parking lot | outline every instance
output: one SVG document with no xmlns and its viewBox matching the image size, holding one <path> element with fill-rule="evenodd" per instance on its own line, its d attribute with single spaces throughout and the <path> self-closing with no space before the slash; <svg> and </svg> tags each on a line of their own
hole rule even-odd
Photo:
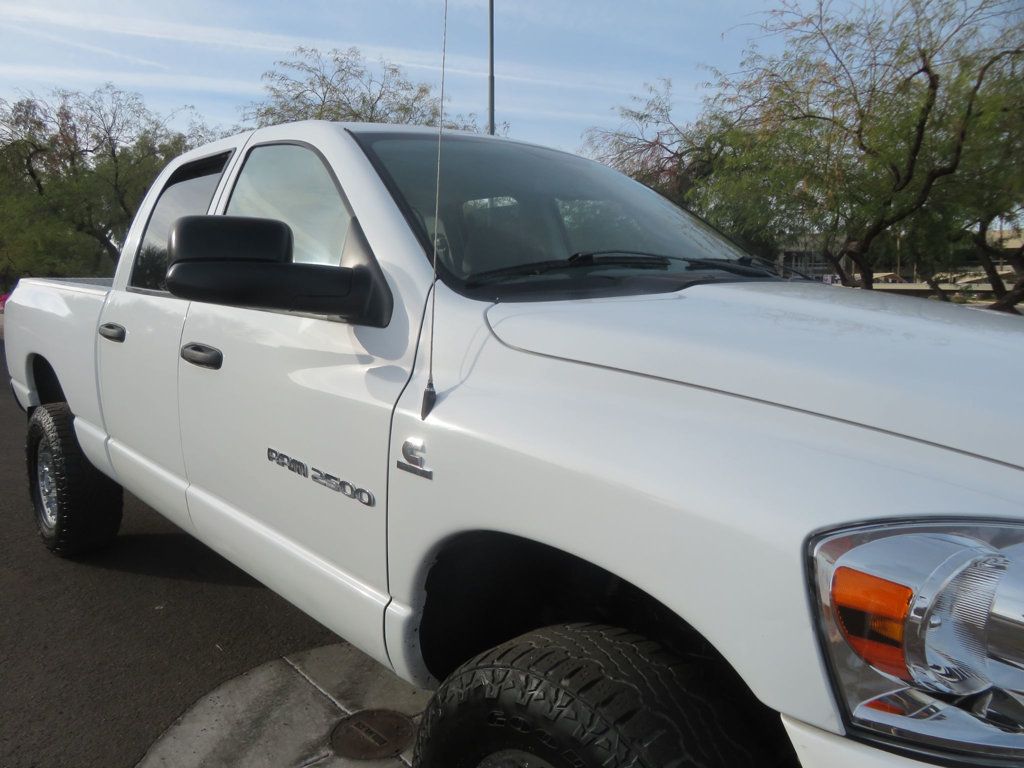
<svg viewBox="0 0 1024 768">
<path fill-rule="evenodd" d="M 0 552 L 0 765 L 4 768 L 116 768 L 134 765 L 179 716 L 221 684 L 280 657 L 339 642 L 339 638 L 133 498 L 127 497 L 121 534 L 113 547 L 81 561 L 59 559 L 49 554 L 37 538 L 26 488 L 23 449 L 25 416 L 6 392 L 0 399 L 0 524 L 4 540 Z M 5 390 L 8 375 L 5 367 L 2 372 Z"/>
</svg>

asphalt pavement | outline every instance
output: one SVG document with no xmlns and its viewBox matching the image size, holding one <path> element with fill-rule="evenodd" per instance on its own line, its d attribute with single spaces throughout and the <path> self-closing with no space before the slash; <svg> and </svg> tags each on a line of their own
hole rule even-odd
<svg viewBox="0 0 1024 768">
<path fill-rule="evenodd" d="M 121 535 L 110 548 L 76 561 L 56 558 L 43 547 L 36 532 L 27 489 L 24 455 L 25 416 L 9 394 L 4 365 L 0 401 L 0 768 L 116 768 L 134 766 L 178 717 L 217 686 L 270 661 L 340 640 L 328 630 L 127 494 Z"/>
</svg>

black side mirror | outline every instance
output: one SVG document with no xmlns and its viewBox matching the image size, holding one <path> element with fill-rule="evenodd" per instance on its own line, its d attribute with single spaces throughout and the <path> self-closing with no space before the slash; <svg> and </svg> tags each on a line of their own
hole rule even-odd
<svg viewBox="0 0 1024 768">
<path fill-rule="evenodd" d="M 167 289 L 175 296 L 191 300 L 242 307 L 285 310 L 333 315 L 354 322 L 363 322 L 370 325 L 386 325 L 390 317 L 390 301 L 386 318 L 374 309 L 381 303 L 374 300 L 378 282 L 383 283 L 383 275 L 366 266 L 344 267 L 292 262 L 293 237 L 290 227 L 283 222 L 268 219 L 224 216 L 186 216 L 177 220 L 171 230 L 168 243 Z"/>
<path fill-rule="evenodd" d="M 221 261 L 275 263 L 288 263 L 292 262 L 293 238 L 291 229 L 286 223 L 272 219 L 228 216 L 186 216 L 178 219 L 171 228 L 168 239 L 168 265 L 178 262 L 198 262 Z"/>
</svg>

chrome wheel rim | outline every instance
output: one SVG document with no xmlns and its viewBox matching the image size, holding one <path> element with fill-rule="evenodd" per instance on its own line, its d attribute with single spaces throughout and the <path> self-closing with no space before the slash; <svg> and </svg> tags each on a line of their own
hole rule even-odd
<svg viewBox="0 0 1024 768">
<path fill-rule="evenodd" d="M 56 527 L 58 506 L 57 497 L 57 489 L 54 475 L 53 454 L 46 440 L 40 442 L 37 451 L 37 481 L 41 507 L 41 513 L 45 524 L 51 528 Z"/>
<path fill-rule="evenodd" d="M 511 749 L 488 755 L 476 768 L 555 768 L 550 763 L 530 753 L 516 749 Z"/>
</svg>

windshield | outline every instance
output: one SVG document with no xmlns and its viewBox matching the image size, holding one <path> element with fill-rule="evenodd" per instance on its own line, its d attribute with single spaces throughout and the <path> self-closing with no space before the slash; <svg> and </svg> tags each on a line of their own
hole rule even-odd
<svg viewBox="0 0 1024 768">
<path fill-rule="evenodd" d="M 461 292 L 544 291 L 592 293 L 595 287 L 605 293 L 673 290 L 697 282 L 771 278 L 768 270 L 738 267 L 752 263 L 748 255 L 701 220 L 646 187 L 601 164 L 562 152 L 510 141 L 449 134 L 443 140 L 439 220 L 434 220 L 438 139 L 428 134 L 360 133 L 355 136 L 378 169 L 430 253 L 436 230 L 440 276 Z"/>
</svg>

